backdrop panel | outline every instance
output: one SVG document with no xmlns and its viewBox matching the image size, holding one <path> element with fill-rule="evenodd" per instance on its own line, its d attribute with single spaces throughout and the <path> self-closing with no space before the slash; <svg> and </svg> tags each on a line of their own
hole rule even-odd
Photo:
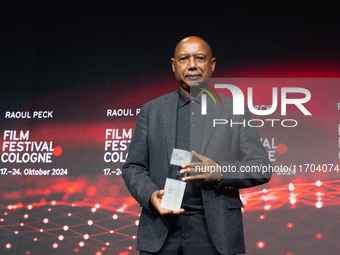
<svg viewBox="0 0 340 255">
<path fill-rule="evenodd" d="M 9 3 L 1 9 L 1 27 L 2 35 L 0 54 L 1 111 L 0 116 L 1 157 L 0 168 L 0 254 L 137 254 L 135 247 L 140 205 L 129 195 L 121 176 L 121 169 L 125 161 L 139 111 L 143 103 L 178 88 L 169 64 L 177 42 L 189 35 L 198 35 L 209 42 L 217 59 L 217 67 L 214 78 L 307 78 L 313 80 L 339 77 L 339 47 L 338 14 L 332 4 L 307 5 L 290 1 L 279 3 L 260 1 L 229 1 L 223 4 L 166 2 L 156 5 L 143 2 L 131 3 L 64 1 L 45 2 L 36 0 L 25 3 Z M 274 178 L 266 185 L 242 190 L 241 194 L 245 207 L 243 211 L 247 254 L 275 255 L 336 254 L 339 249 L 339 179 L 334 171 L 334 175 L 297 175 L 290 178 Z M 334 168 L 339 164 L 339 91 L 336 79 L 331 87 L 320 81 L 309 88 L 313 97 L 306 106 L 312 113 L 312 122 L 299 119 L 299 132 L 276 129 L 259 129 L 263 143 L 271 156 L 273 165 L 280 165 L 292 158 L 296 159 L 296 165 L 307 164 L 324 165 L 333 164 Z M 254 86 L 255 105 L 272 105 L 271 90 Z M 287 151 L 283 153 L 279 144 L 287 145 Z"/>
</svg>

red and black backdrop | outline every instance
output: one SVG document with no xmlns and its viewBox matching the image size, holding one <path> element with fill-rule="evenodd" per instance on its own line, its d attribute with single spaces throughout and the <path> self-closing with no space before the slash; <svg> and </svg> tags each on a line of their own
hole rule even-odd
<svg viewBox="0 0 340 255">
<path fill-rule="evenodd" d="M 340 37 L 338 11 L 332 3 L 321 2 L 312 5 L 310 1 L 257 1 L 185 2 L 165 1 L 157 3 L 130 1 L 123 2 L 105 1 L 34 1 L 10 2 L 1 8 L 1 21 L 0 74 L 1 92 L 0 135 L 1 139 L 0 192 L 0 254 L 137 254 L 135 247 L 140 206 L 128 193 L 121 176 L 121 169 L 124 163 L 139 110 L 144 103 L 156 97 L 175 90 L 178 86 L 171 70 L 170 59 L 173 55 L 175 45 L 183 38 L 190 35 L 200 36 L 210 44 L 217 59 L 215 78 L 338 78 L 340 67 Z M 245 207 L 243 211 L 247 253 L 266 255 L 336 254 L 340 248 L 338 237 L 340 233 L 339 208 L 340 185 L 335 168 L 339 162 L 339 90 L 334 79 L 331 87 L 320 83 L 311 89 L 312 99 L 310 106 L 318 117 L 312 123 L 302 122 L 299 134 L 285 130 L 260 132 L 265 147 L 273 156 L 273 166 L 299 157 L 299 164 L 314 164 L 315 168 L 333 164 L 333 175 L 310 175 L 286 178 L 274 178 L 266 185 L 240 191 Z"/>
</svg>

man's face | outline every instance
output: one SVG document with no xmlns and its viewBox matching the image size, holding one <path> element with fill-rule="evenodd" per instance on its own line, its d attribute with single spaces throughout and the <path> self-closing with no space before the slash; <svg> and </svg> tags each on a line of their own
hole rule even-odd
<svg viewBox="0 0 340 255">
<path fill-rule="evenodd" d="M 200 38 L 196 37 L 188 37 L 180 42 L 177 46 L 175 52 L 174 58 L 171 59 L 172 67 L 173 71 L 175 74 L 176 79 L 179 83 L 181 89 L 190 93 L 190 80 L 193 84 L 193 81 L 200 81 L 204 78 L 210 78 L 215 68 L 216 60 L 215 58 L 212 58 L 212 53 L 209 45 L 205 41 Z"/>
</svg>

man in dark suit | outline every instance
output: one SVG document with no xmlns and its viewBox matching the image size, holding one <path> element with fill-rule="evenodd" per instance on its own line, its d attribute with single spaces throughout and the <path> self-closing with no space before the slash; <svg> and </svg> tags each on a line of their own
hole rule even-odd
<svg viewBox="0 0 340 255">
<path fill-rule="evenodd" d="M 194 86 L 195 82 L 210 78 L 215 68 L 216 59 L 212 57 L 212 52 L 208 43 L 199 37 L 191 36 L 182 40 L 176 47 L 174 56 L 171 60 L 172 68 L 179 85 L 179 90 L 155 99 L 145 104 L 141 109 L 129 150 L 129 155 L 122 172 L 125 183 L 133 196 L 143 207 L 138 228 L 137 247 L 141 254 L 240 254 L 245 252 L 241 209 L 243 205 L 239 196 L 239 188 L 251 187 L 268 182 L 271 174 L 246 173 L 240 172 L 241 168 L 247 166 L 260 166 L 270 164 L 265 150 L 261 143 L 256 129 L 245 125 L 218 125 L 212 129 L 211 124 L 214 119 L 232 119 L 235 123 L 245 121 L 246 124 L 251 118 L 247 108 L 244 115 L 233 116 L 232 112 L 233 106 L 231 98 L 221 95 L 222 105 L 217 107 L 207 100 L 208 115 L 204 116 L 200 115 L 202 90 Z M 182 178 L 187 184 L 182 204 L 182 208 L 177 211 L 172 211 L 160 207 L 166 178 L 180 179 L 180 174 L 191 174 Z M 185 164 L 181 167 L 170 166 L 171 155 L 174 148 L 189 150 L 194 149 L 193 154 L 196 162 Z M 209 166 L 224 167 L 237 169 L 237 174 L 197 170 Z M 196 132 L 196 136 L 191 135 Z"/>
</svg>

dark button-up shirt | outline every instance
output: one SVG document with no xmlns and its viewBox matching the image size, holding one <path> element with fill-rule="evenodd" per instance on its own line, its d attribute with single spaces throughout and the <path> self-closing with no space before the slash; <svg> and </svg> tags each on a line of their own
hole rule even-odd
<svg viewBox="0 0 340 255">
<path fill-rule="evenodd" d="M 176 139 L 176 143 L 175 148 L 181 149 L 189 151 L 193 150 L 200 153 L 201 139 L 203 133 L 204 127 L 204 116 L 201 115 L 201 102 L 200 97 L 196 99 L 191 100 L 187 97 L 179 90 L 179 96 L 177 114 Z M 201 184 L 199 183 L 187 182 L 183 200 L 182 207 L 186 210 L 185 213 L 196 213 L 203 212 L 203 204 L 201 192 Z M 176 179 L 180 179 L 179 171 L 181 170 L 181 166 L 173 166 L 173 174 L 172 178 Z M 196 161 L 193 157 L 193 161 Z"/>
</svg>

